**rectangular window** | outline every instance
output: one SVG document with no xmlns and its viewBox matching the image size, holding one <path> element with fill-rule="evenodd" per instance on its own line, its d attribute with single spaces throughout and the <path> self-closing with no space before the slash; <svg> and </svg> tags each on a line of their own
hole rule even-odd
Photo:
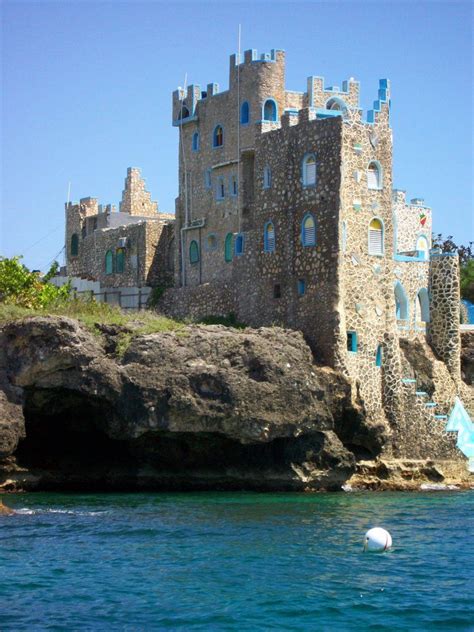
<svg viewBox="0 0 474 632">
<path fill-rule="evenodd" d="M 219 201 L 225 198 L 225 187 L 224 178 L 220 176 L 217 182 L 216 193 L 216 197 Z"/>
<path fill-rule="evenodd" d="M 238 186 L 237 177 L 233 174 L 230 179 L 230 192 L 231 196 L 237 196 L 238 192 Z"/>
<path fill-rule="evenodd" d="M 353 331 L 349 331 L 348 333 L 347 331 L 347 350 L 351 352 L 356 353 L 358 349 L 358 346 L 357 333 Z"/>
<path fill-rule="evenodd" d="M 205 184 L 208 189 L 212 188 L 212 178 L 211 171 L 209 168 L 205 173 Z"/>
<path fill-rule="evenodd" d="M 305 279 L 299 279 L 298 282 L 298 295 L 301 296 L 305 294 L 306 292 L 306 283 Z"/>
<path fill-rule="evenodd" d="M 279 284 L 275 284 L 273 290 L 273 296 L 276 300 L 277 299 L 281 298 L 281 285 Z"/>
</svg>

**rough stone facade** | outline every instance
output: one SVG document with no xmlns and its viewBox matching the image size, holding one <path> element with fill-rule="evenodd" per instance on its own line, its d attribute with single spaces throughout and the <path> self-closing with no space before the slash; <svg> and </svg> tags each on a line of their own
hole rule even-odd
<svg viewBox="0 0 474 632">
<path fill-rule="evenodd" d="M 128 168 L 119 213 L 112 205 L 101 206 L 95 198 L 82 198 L 79 203 L 66 203 L 66 272 L 68 276 L 80 277 L 100 282 L 102 287 L 145 286 L 159 284 L 170 284 L 169 256 L 160 266 L 157 252 L 166 253 L 173 241 L 172 231 L 167 230 L 168 223 L 172 220 L 172 216 L 159 213 L 157 203 L 153 202 L 138 169 Z"/>
</svg>

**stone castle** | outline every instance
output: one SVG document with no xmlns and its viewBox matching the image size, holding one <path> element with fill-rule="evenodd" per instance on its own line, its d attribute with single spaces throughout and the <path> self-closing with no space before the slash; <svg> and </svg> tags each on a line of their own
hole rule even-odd
<svg viewBox="0 0 474 632">
<path fill-rule="evenodd" d="M 462 396 L 468 408 L 474 399 L 461 380 L 459 314 L 459 265 L 457 256 L 431 250 L 431 210 L 422 199 L 406 200 L 404 191 L 392 189 L 392 131 L 390 125 L 390 82 L 381 79 L 373 109 L 364 114 L 359 106 L 359 83 L 352 78 L 338 86 L 325 87 L 323 77 L 309 76 L 305 92 L 285 89 L 285 53 L 278 49 L 262 55 L 250 49 L 241 58 L 230 56 L 229 89 L 220 93 L 218 84 L 194 85 L 173 92 L 172 119 L 179 132 L 179 189 L 174 217 L 160 213 L 147 192 L 138 170 L 129 168 L 119 212 L 90 198 L 66 205 L 67 275 L 99 281 L 103 289 L 134 285 L 160 288 L 159 310 L 176 317 L 234 316 L 251 327 L 278 325 L 302 331 L 318 361 L 340 371 L 351 380 L 370 420 L 387 428 L 387 444 L 394 455 L 456 455 L 453 437 L 441 431 L 456 396 Z M 418 365 L 420 354 L 424 359 L 423 372 Z M 406 419 L 408 410 L 412 420 L 409 430 Z M 427 377 L 420 385 L 419 374 Z"/>
</svg>

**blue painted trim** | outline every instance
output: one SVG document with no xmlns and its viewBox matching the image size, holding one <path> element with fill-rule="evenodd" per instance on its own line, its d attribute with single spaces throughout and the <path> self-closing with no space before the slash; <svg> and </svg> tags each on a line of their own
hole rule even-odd
<svg viewBox="0 0 474 632">
<path fill-rule="evenodd" d="M 199 152 L 200 148 L 200 136 L 199 132 L 194 132 L 192 138 L 192 151 L 195 152 Z"/>
<path fill-rule="evenodd" d="M 378 186 L 374 188 L 372 188 L 367 185 L 368 190 L 375 190 L 379 191 L 383 189 L 383 169 L 381 164 L 378 160 L 374 159 L 371 159 L 368 164 L 366 170 L 366 175 L 368 179 L 368 173 L 370 164 L 374 164 L 377 166 L 379 175 L 378 178 Z"/>
<path fill-rule="evenodd" d="M 417 256 L 410 256 L 406 255 L 394 254 L 393 259 L 396 261 L 404 262 L 423 263 L 427 263 L 428 261 L 427 259 L 421 258 Z"/>
<path fill-rule="evenodd" d="M 267 97 L 269 98 L 266 98 L 262 105 L 261 113 L 262 121 L 267 122 L 278 122 L 279 118 L 278 111 L 278 105 L 276 100 L 272 97 Z M 265 116 L 265 106 L 268 102 L 272 102 L 274 104 L 275 112 L 275 118 L 273 119 L 266 119 Z"/>
<path fill-rule="evenodd" d="M 384 222 L 382 218 L 378 216 L 374 216 L 369 220 L 367 232 L 368 254 L 370 256 L 385 257 L 385 227 Z M 370 241 L 369 237 L 370 225 L 373 220 L 377 220 L 381 222 L 382 228 L 382 254 L 376 253 L 370 253 Z"/>
<path fill-rule="evenodd" d="M 276 233 L 275 224 L 271 219 L 264 224 L 264 252 L 272 253 L 275 252 L 276 248 Z M 273 226 L 274 240 L 273 248 L 270 249 L 268 245 L 267 236 L 267 228 L 270 224 Z"/>
<path fill-rule="evenodd" d="M 300 236 L 300 240 L 303 247 L 315 247 L 317 244 L 317 224 L 316 220 L 314 216 L 311 212 L 307 212 L 303 217 L 301 224 Z M 310 244 L 305 243 L 305 230 L 304 226 L 305 222 L 308 217 L 312 218 L 314 223 L 315 231 L 314 243 L 308 243 Z"/>
<path fill-rule="evenodd" d="M 389 79 L 379 79 L 378 99 L 373 103 L 373 109 L 368 111 L 366 118 L 366 123 L 370 124 L 374 124 L 376 117 L 376 113 L 380 112 L 383 104 L 388 104 L 389 108 L 389 114 L 390 116 L 391 101 L 388 97 L 389 87 Z"/>
<path fill-rule="evenodd" d="M 301 183 L 304 188 L 316 188 L 318 180 L 317 175 L 317 167 L 316 154 L 313 152 L 307 152 L 303 157 L 301 164 Z M 305 169 L 307 160 L 311 157 L 314 157 L 316 165 L 316 178 L 314 184 L 306 184 L 306 171 Z"/>
<path fill-rule="evenodd" d="M 219 149 L 223 147 L 224 145 L 225 140 L 224 131 L 224 127 L 222 124 L 218 123 L 214 128 L 214 129 L 212 133 L 212 145 L 213 149 Z M 216 137 L 216 132 L 219 127 L 221 127 L 222 131 L 222 145 L 215 145 Z"/>
<path fill-rule="evenodd" d="M 218 242 L 217 235 L 214 233 L 209 233 L 206 238 L 205 247 L 206 251 L 211 252 L 216 251 L 218 248 Z M 212 237 L 216 238 L 215 239 L 215 245 L 212 247 L 209 246 L 209 239 Z"/>
<path fill-rule="evenodd" d="M 382 367 L 383 353 L 383 348 L 381 343 L 377 347 L 376 351 L 375 364 L 377 368 L 381 368 Z"/>
<path fill-rule="evenodd" d="M 304 279 L 298 279 L 297 286 L 298 295 L 301 296 L 305 295 L 306 293 L 306 280 Z"/>
<path fill-rule="evenodd" d="M 316 109 L 316 117 L 319 119 L 332 118 L 339 117 L 344 118 L 342 117 L 342 113 L 341 111 L 333 110 L 329 110 L 321 108 L 317 108 L 319 109 Z"/>
<path fill-rule="evenodd" d="M 454 257 L 458 256 L 458 253 L 456 252 L 445 252 L 437 253 L 432 251 L 430 255 L 432 259 L 433 258 L 450 257 Z"/>
</svg>

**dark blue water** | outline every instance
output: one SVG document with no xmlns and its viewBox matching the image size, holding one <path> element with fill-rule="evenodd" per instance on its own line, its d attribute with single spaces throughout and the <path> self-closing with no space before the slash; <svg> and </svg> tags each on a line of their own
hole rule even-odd
<svg viewBox="0 0 474 632">
<path fill-rule="evenodd" d="M 474 630 L 474 492 L 433 492 L 415 494 L 389 493 L 300 495 L 296 494 L 209 493 L 191 494 L 36 494 L 7 496 L 8 505 L 21 510 L 20 515 L 0 518 L 1 557 L 0 568 L 1 630 L 224 630 L 253 631 L 258 630 L 371 631 Z M 395 545 L 391 553 L 362 554 L 363 533 L 371 526 L 383 526 L 391 531 Z"/>
</svg>

